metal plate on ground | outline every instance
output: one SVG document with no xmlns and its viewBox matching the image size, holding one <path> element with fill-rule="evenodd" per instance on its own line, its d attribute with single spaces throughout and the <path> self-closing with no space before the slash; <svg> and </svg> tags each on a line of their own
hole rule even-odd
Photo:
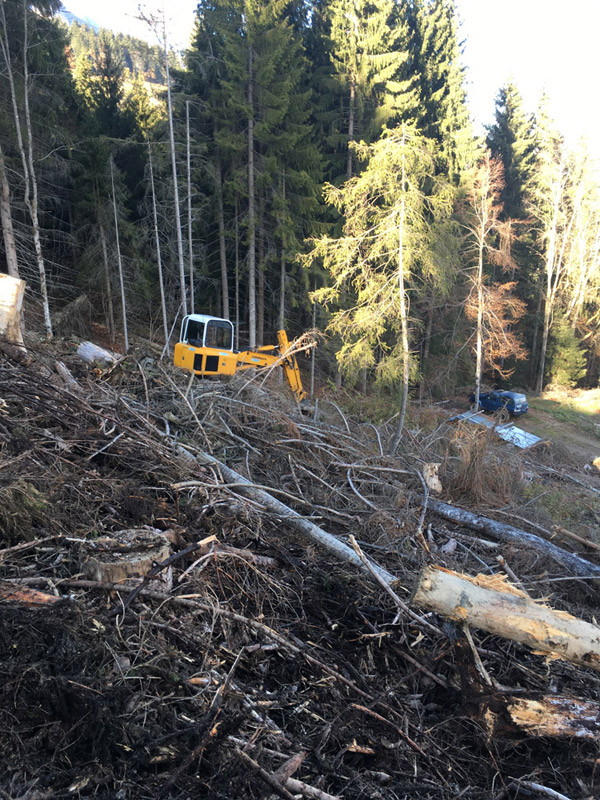
<svg viewBox="0 0 600 800">
<path fill-rule="evenodd" d="M 480 425 L 491 429 L 495 427 L 495 433 L 504 440 L 522 449 L 530 448 L 542 441 L 543 439 L 516 426 L 511 422 L 504 424 L 497 424 L 493 418 L 489 418 L 480 413 L 476 413 L 472 411 L 468 411 L 453 417 L 448 421 L 460 419 Z"/>
</svg>

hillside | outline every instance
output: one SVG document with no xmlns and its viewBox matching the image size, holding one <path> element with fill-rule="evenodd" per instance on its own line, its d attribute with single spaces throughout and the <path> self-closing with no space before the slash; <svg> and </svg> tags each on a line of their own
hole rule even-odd
<svg viewBox="0 0 600 800">
<path fill-rule="evenodd" d="M 411 604 L 411 590 L 426 563 L 468 575 L 510 577 L 533 597 L 592 622 L 598 607 L 590 579 L 577 577 L 542 549 L 546 536 L 597 570 L 598 534 L 586 545 L 547 527 L 529 493 L 532 482 L 599 513 L 595 491 L 561 478 L 561 455 L 550 448 L 523 455 L 483 433 L 449 424 L 438 406 L 414 412 L 397 458 L 382 455 L 392 424 L 371 425 L 367 416 L 347 413 L 343 396 L 321 395 L 318 407 L 301 412 L 280 389 L 246 375 L 230 382 L 196 381 L 187 393 L 188 378 L 141 344 L 112 367 L 91 369 L 75 356 L 75 340 L 40 346 L 30 334 L 28 361 L 5 358 L 0 365 L 0 490 L 2 494 L 0 553 L 0 663 L 3 675 L 0 745 L 4 766 L 2 792 L 11 797 L 261 798 L 278 797 L 481 800 L 566 795 L 572 798 L 595 797 L 600 673 L 445 618 Z M 94 571 L 106 552 L 111 565 L 136 547 L 121 532 L 135 530 L 138 541 L 158 537 L 171 552 L 166 565 L 147 557 L 151 575 L 119 584 Z M 440 498 L 539 535 L 541 544 L 507 542 L 442 519 Z M 518 697 L 523 704 L 553 699 L 573 722 L 567 740 L 515 724 L 508 713 Z M 395 578 L 391 594 L 355 556 L 353 565 L 306 536 L 313 525 L 349 550 L 353 535 L 359 555 Z M 435 498 L 423 481 L 424 464 L 441 462 L 442 494 Z M 275 513 L 268 496 L 288 506 Z"/>
</svg>

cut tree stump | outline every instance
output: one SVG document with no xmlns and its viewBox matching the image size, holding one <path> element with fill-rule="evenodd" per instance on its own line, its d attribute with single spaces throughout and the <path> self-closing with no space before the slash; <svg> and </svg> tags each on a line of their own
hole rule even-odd
<svg viewBox="0 0 600 800">
<path fill-rule="evenodd" d="M 21 316 L 24 292 L 26 284 L 23 280 L 4 274 L 0 274 L 0 339 L 24 350 L 21 328 Z"/>
<path fill-rule="evenodd" d="M 526 645 L 535 651 L 551 658 L 563 658 L 583 667 L 588 667 L 600 672 L 600 627 L 575 617 L 563 611 L 555 610 L 533 600 L 523 592 L 510 585 L 502 575 L 479 575 L 474 578 L 437 567 L 426 566 L 422 571 L 412 598 L 414 604 L 440 614 L 457 622 L 464 622 L 488 632 Z"/>
<path fill-rule="evenodd" d="M 144 577 L 153 567 L 156 562 L 160 562 L 171 556 L 170 542 L 160 530 L 143 528 L 122 530 L 95 540 L 91 540 L 84 546 L 81 563 L 82 571 L 91 579 L 108 583 L 124 583 L 130 589 L 132 579 Z M 171 589 L 172 583 L 172 569 L 168 567 L 149 583 L 150 588 L 158 588 L 163 591 Z"/>
</svg>

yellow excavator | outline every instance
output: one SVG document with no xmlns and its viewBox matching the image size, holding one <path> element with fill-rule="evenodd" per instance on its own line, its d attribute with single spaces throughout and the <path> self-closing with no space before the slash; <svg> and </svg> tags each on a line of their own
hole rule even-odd
<svg viewBox="0 0 600 800">
<path fill-rule="evenodd" d="M 299 403 L 307 396 L 302 384 L 296 357 L 292 351 L 285 330 L 277 331 L 278 345 L 262 346 L 252 350 L 238 351 L 234 350 L 234 326 L 229 320 L 206 315 L 192 314 L 184 317 L 181 329 L 180 340 L 174 347 L 174 365 L 200 376 L 232 375 L 242 370 L 275 366 L 281 366 L 290 388 Z"/>
</svg>

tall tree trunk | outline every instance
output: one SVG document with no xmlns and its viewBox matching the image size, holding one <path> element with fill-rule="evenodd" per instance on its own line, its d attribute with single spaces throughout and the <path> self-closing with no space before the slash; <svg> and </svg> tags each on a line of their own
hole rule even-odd
<svg viewBox="0 0 600 800">
<path fill-rule="evenodd" d="M 108 327 L 111 346 L 114 348 L 116 327 L 115 323 L 111 281 L 108 255 L 105 231 L 102 222 L 99 222 L 99 227 L 100 239 L 103 261 L 105 289 L 107 305 Z"/>
<path fill-rule="evenodd" d="M 158 269 L 162 316 L 165 341 L 165 346 L 168 346 L 169 334 L 164 281 L 160 243 L 157 209 L 152 157 L 150 141 L 148 138 L 148 151 L 152 199 L 153 217 L 155 240 L 157 263 Z"/>
<path fill-rule="evenodd" d="M 484 233 L 482 229 L 480 236 L 478 254 L 477 277 L 477 315 L 476 338 L 476 365 L 475 388 L 475 409 L 479 410 L 479 402 L 481 390 L 481 383 L 483 364 L 483 318 L 484 304 L 483 281 L 483 265 Z"/>
<path fill-rule="evenodd" d="M 3 235 L 4 247 L 8 273 L 11 277 L 20 278 L 18 266 L 17 254 L 10 201 L 10 187 L 8 181 L 3 152 L 0 144 L 0 213 Z"/>
<path fill-rule="evenodd" d="M 312 400 L 314 398 L 315 384 L 316 351 L 316 347 L 313 347 L 311 353 L 310 389 L 310 396 Z M 313 301 L 312 316 L 312 327 L 313 331 L 316 330 L 317 308 L 316 301 Z M 316 285 L 314 285 L 313 291 L 316 291 Z"/>
<path fill-rule="evenodd" d="M 351 180 L 353 173 L 353 153 L 350 144 L 354 139 L 355 106 L 356 104 L 356 81 L 353 75 L 350 80 L 349 103 L 348 139 L 346 171 L 346 179 Z"/>
<path fill-rule="evenodd" d="M 235 346 L 239 351 L 240 304 L 240 270 L 239 247 L 239 206 L 237 192 L 235 198 L 235 285 Z"/>
<path fill-rule="evenodd" d="M 120 247 L 118 217 L 114 178 L 114 169 L 112 157 L 110 159 L 110 167 L 113 207 L 115 227 L 116 247 L 121 297 L 123 326 L 124 343 L 125 353 L 127 353 L 129 349 L 127 314 L 123 267 Z"/>
<path fill-rule="evenodd" d="M 225 231 L 222 174 L 220 158 L 218 156 L 215 165 L 215 175 L 217 199 L 217 209 L 221 280 L 222 312 L 222 316 L 226 319 L 230 319 L 229 302 L 229 292 L 227 268 Z"/>
<path fill-rule="evenodd" d="M 537 346 L 540 324 L 540 319 L 543 297 L 541 287 L 538 292 L 538 297 L 536 313 L 535 312 L 533 339 L 531 349 L 531 365 L 530 376 L 531 384 L 533 385 L 536 379 L 537 371 L 536 369 L 538 360 L 537 350 Z"/>
<path fill-rule="evenodd" d="M 400 305 L 403 370 L 403 374 L 400 415 L 395 435 L 390 449 L 391 455 L 395 453 L 402 436 L 408 401 L 408 394 L 410 370 L 410 360 L 408 326 L 408 308 L 404 275 L 404 238 L 405 216 L 405 160 L 403 151 L 402 162 L 402 194 L 400 206 L 398 229 L 398 286 Z M 406 144 L 403 136 L 403 149 Z"/>
<path fill-rule="evenodd" d="M 257 272 L 258 286 L 257 341 L 259 345 L 264 345 L 265 313 L 265 240 L 266 236 L 265 232 L 264 219 L 265 208 L 264 205 L 264 198 L 261 192 L 259 207 L 259 222 L 258 227 L 259 231 L 258 242 L 258 268 Z"/>
<path fill-rule="evenodd" d="M 192 219 L 192 193 L 191 170 L 190 124 L 189 109 L 190 101 L 186 101 L 186 155 L 187 177 L 187 204 L 188 226 L 188 263 L 189 275 L 190 297 L 190 307 L 192 315 L 195 311 L 194 288 L 193 238 Z"/>
<path fill-rule="evenodd" d="M 28 9 L 27 0 L 23 0 L 24 37 L 23 48 L 23 64 L 24 86 L 23 94 L 25 119 L 27 135 L 27 155 L 29 170 L 29 178 L 31 185 L 31 191 L 29 207 L 32 223 L 34 245 L 39 274 L 45 326 L 46 330 L 46 337 L 49 341 L 53 336 L 45 267 L 41 244 L 38 208 L 38 187 L 33 158 L 33 141 L 29 97 L 28 50 Z"/>
<path fill-rule="evenodd" d="M 25 124 L 27 135 L 27 146 L 25 146 L 22 133 L 21 121 L 14 81 L 4 8 L 4 2 L 0 3 L 0 12 L 2 23 L 2 36 L 0 36 L 0 45 L 6 68 L 6 76 L 9 83 L 17 142 L 23 168 L 24 186 L 24 198 L 32 223 L 33 240 L 40 279 L 40 289 L 42 300 L 47 339 L 52 339 L 52 327 L 50 315 L 44 259 L 42 253 L 38 212 L 38 190 L 34 167 L 32 132 L 28 91 L 29 76 L 28 71 L 28 9 L 26 0 L 22 0 L 24 33 L 23 48 L 24 65 L 23 69 L 24 87 L 23 97 L 24 103 Z"/>
<path fill-rule="evenodd" d="M 248 76 L 247 99 L 249 112 L 247 140 L 248 170 L 248 300 L 249 347 L 253 349 L 256 345 L 256 259 L 255 190 L 254 135 L 254 57 L 252 43 L 248 43 L 248 59 L 247 68 Z"/>
<path fill-rule="evenodd" d="M 280 293 L 279 302 L 278 325 L 279 330 L 285 329 L 285 312 L 286 290 L 286 258 L 285 241 L 282 227 L 280 266 Z M 285 207 L 286 193 L 286 180 L 285 173 L 282 177 L 282 202 Z"/>
<path fill-rule="evenodd" d="M 181 223 L 180 207 L 175 145 L 170 74 L 168 52 L 168 45 L 165 20 L 163 15 L 163 32 L 165 67 L 167 90 L 167 106 L 169 129 L 169 139 L 172 170 L 173 188 L 174 208 L 176 231 L 180 287 L 182 314 L 186 316 L 188 312 L 184 258 L 183 241 Z"/>
</svg>

